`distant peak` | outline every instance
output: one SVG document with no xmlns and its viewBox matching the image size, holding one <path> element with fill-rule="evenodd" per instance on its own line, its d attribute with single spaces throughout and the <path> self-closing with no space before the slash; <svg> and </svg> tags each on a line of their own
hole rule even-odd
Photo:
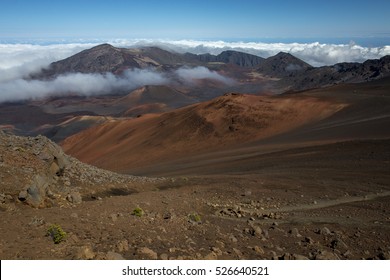
<svg viewBox="0 0 390 280">
<path fill-rule="evenodd" d="M 115 47 L 107 43 L 103 43 L 105 44 L 101 44 L 94 47 L 92 49 L 115 49 Z"/>
<path fill-rule="evenodd" d="M 285 52 L 279 52 L 279 53 L 274 56 L 277 57 L 295 57 L 289 53 Z"/>
</svg>

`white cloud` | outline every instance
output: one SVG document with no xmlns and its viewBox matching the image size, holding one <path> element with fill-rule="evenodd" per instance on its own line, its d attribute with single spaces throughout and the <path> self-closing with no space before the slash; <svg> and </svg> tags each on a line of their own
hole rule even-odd
<svg viewBox="0 0 390 280">
<path fill-rule="evenodd" d="M 68 57 L 84 49 L 92 47 L 97 44 L 84 43 L 86 44 L 65 44 L 45 45 L 23 44 L 0 44 L 0 83 L 28 76 L 31 73 L 38 71 L 47 66 L 52 62 Z"/>
<path fill-rule="evenodd" d="M 69 94 L 76 94 L 82 96 L 87 96 L 114 93 L 116 91 L 129 91 L 145 85 L 166 85 L 178 79 L 182 82 L 191 84 L 194 80 L 201 79 L 211 79 L 216 80 L 228 85 L 232 85 L 234 81 L 204 67 L 196 67 L 194 68 L 180 68 L 170 73 L 162 73 L 152 69 L 134 69 L 125 71 L 121 76 L 117 76 L 111 73 L 97 74 L 72 73 L 61 75 L 52 80 L 28 80 L 20 78 L 0 83 L 0 102 L 19 101 L 35 99 L 41 99 L 50 96 L 63 96 Z"/>
<path fill-rule="evenodd" d="M 123 76 L 118 77 L 111 73 L 101 74 L 89 74 L 75 73 L 62 75 L 50 81 L 18 79 L 0 83 L 0 102 L 11 101 L 19 101 L 33 99 L 38 99 L 53 96 L 65 95 L 71 93 L 85 96 L 96 95 L 107 93 L 117 90 L 131 90 L 144 85 L 157 85 L 169 83 L 169 79 L 163 75 L 152 70 L 140 69 L 126 71 Z"/>
<path fill-rule="evenodd" d="M 210 79 L 215 80 L 227 85 L 232 85 L 234 84 L 234 80 L 227 77 L 225 77 L 214 71 L 210 71 L 208 68 L 199 66 L 199 67 L 190 68 L 184 67 L 181 68 L 175 71 L 175 74 L 181 79 L 187 82 L 192 82 L 196 80 L 203 79 Z"/>
</svg>

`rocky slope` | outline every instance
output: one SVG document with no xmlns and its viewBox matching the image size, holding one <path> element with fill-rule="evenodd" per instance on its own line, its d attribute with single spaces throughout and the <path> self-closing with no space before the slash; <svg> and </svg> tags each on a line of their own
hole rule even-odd
<svg viewBox="0 0 390 280">
<path fill-rule="evenodd" d="M 41 208 L 81 203 L 84 199 L 89 200 L 104 196 L 137 192 L 142 185 L 158 179 L 151 179 L 117 174 L 84 164 L 73 158 L 66 155 L 58 145 L 43 136 L 31 137 L 22 137 L 11 135 L 0 130 L 0 195 L 2 199 L 0 206 L 2 210 L 13 209 L 16 203 L 23 203 L 36 208 Z"/>
<path fill-rule="evenodd" d="M 126 172 L 129 168 L 157 161 L 196 154 L 200 152 L 225 149 L 232 146 L 276 135 L 324 118 L 340 110 L 345 105 L 310 97 L 265 97 L 232 93 L 214 99 L 210 101 L 192 105 L 161 114 L 147 115 L 134 119 L 123 119 L 111 120 L 67 138 L 62 144 L 65 151 L 83 161 L 103 168 L 122 172 Z"/>
<path fill-rule="evenodd" d="M 325 87 L 337 84 L 346 83 L 360 83 L 379 79 L 390 76 L 390 56 L 385 56 L 379 59 L 368 60 L 363 63 L 341 63 L 331 66 L 327 66 L 315 68 L 308 68 L 298 72 L 282 80 L 281 83 L 293 90 L 303 90 L 322 87 Z"/>
</svg>

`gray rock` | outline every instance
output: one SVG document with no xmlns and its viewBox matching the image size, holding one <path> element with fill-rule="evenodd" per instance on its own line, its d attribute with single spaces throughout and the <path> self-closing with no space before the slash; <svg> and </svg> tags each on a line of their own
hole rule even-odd
<svg viewBox="0 0 390 280">
<path fill-rule="evenodd" d="M 78 204 L 82 203 L 82 198 L 79 192 L 73 192 L 67 195 L 67 200 L 72 203 L 74 204 Z"/>
<path fill-rule="evenodd" d="M 29 204 L 35 207 L 38 207 L 41 203 L 43 198 L 42 197 L 40 190 L 36 185 L 31 185 L 27 190 L 27 199 Z"/>
<path fill-rule="evenodd" d="M 332 233 L 327 227 L 323 227 L 320 231 L 320 234 L 323 235 L 332 235 Z"/>
<path fill-rule="evenodd" d="M 335 254 L 331 252 L 327 251 L 323 250 L 325 251 L 318 252 L 320 253 L 315 256 L 316 261 L 317 260 L 339 260 L 339 257 Z"/>
<path fill-rule="evenodd" d="M 315 241 L 310 237 L 305 237 L 303 241 L 304 242 L 308 244 L 312 244 L 311 245 L 315 243 Z"/>
<path fill-rule="evenodd" d="M 333 249 L 342 249 L 346 250 L 348 249 L 348 245 L 346 245 L 346 244 L 342 239 L 338 238 L 335 238 L 337 239 L 332 240 L 330 244 L 330 247 Z"/>
<path fill-rule="evenodd" d="M 18 196 L 18 199 L 21 201 L 25 201 L 27 199 L 28 195 L 28 194 L 27 190 L 24 190 L 20 191 L 20 192 Z"/>
<path fill-rule="evenodd" d="M 302 237 L 302 236 L 299 232 L 297 228 L 294 228 L 289 231 L 289 232 L 292 236 L 297 237 Z"/>
<path fill-rule="evenodd" d="M 43 161 L 48 161 L 53 159 L 53 156 L 52 156 L 46 152 L 42 152 L 36 151 L 33 153 L 38 156 L 38 158 L 42 160 Z"/>
<path fill-rule="evenodd" d="M 37 175 L 34 179 L 31 185 L 26 188 L 26 189 L 21 191 L 18 196 L 19 200 L 24 202 L 32 206 L 37 208 L 41 206 L 43 206 L 44 201 L 46 197 L 46 193 L 49 181 L 47 177 L 39 175 Z"/>
</svg>

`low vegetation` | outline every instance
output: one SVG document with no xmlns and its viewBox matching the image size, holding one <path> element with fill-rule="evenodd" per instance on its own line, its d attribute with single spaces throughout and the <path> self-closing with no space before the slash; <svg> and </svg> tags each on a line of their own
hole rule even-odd
<svg viewBox="0 0 390 280">
<path fill-rule="evenodd" d="M 66 236 L 66 232 L 58 225 L 54 224 L 50 226 L 47 231 L 47 236 L 50 236 L 55 244 L 58 244 L 65 240 Z"/>
<path fill-rule="evenodd" d="M 138 207 L 137 207 L 133 210 L 132 215 L 139 217 L 142 217 L 144 214 L 144 212 L 142 208 Z"/>
</svg>

